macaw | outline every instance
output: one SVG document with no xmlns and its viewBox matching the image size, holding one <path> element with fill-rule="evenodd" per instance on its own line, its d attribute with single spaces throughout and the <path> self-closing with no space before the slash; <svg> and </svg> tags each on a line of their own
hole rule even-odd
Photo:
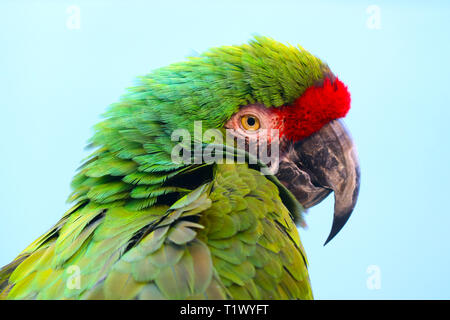
<svg viewBox="0 0 450 320">
<path fill-rule="evenodd" d="M 341 230 L 355 207 L 359 190 L 360 174 L 355 147 L 342 119 L 350 109 L 350 95 L 346 86 L 333 74 L 328 65 L 299 46 L 286 45 L 269 38 L 256 36 L 246 44 L 213 48 L 202 54 L 156 70 L 138 80 L 116 104 L 111 105 L 89 143 L 92 153 L 81 165 L 71 184 L 73 191 L 68 200 L 74 205 L 56 224 L 19 254 L 13 261 L 0 270 L 0 299 L 313 299 L 307 260 L 296 226 L 304 224 L 303 213 L 334 192 L 335 201 L 333 222 L 327 243 Z M 233 138 L 245 140 L 244 146 L 217 140 L 197 144 L 200 153 L 213 144 L 233 159 L 243 154 L 244 161 L 193 161 L 188 152 L 192 144 L 172 138 L 175 130 L 182 129 L 194 134 L 200 120 L 203 134 L 208 128 L 223 133 L 228 129 Z M 253 157 L 248 148 L 254 141 L 261 150 L 277 143 L 279 152 L 276 167 Z M 180 163 L 172 160 L 177 145 L 179 153 L 188 154 Z M 274 139 L 261 137 L 263 130 L 278 132 Z"/>
</svg>

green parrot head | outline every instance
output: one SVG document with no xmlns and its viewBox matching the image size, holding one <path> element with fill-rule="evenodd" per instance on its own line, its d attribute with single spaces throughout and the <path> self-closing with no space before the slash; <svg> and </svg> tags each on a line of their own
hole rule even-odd
<svg viewBox="0 0 450 320">
<path fill-rule="evenodd" d="M 159 202 L 169 201 L 174 193 L 182 193 L 189 188 L 189 183 L 182 184 L 180 176 L 187 171 L 186 166 L 173 163 L 171 155 L 176 142 L 170 138 L 176 129 L 186 129 L 193 134 L 195 121 L 202 121 L 202 129 L 232 130 L 234 136 L 243 138 L 248 146 L 262 130 L 278 130 L 279 162 L 275 176 L 305 208 L 310 208 L 321 201 L 333 191 L 335 195 L 334 221 L 327 242 L 335 236 L 347 221 L 355 206 L 359 188 L 359 168 L 354 146 L 350 137 L 339 118 L 344 117 L 350 108 L 350 96 L 345 85 L 334 75 L 325 63 L 300 47 L 287 46 L 266 37 L 256 37 L 247 44 L 214 48 L 199 56 L 158 69 L 139 79 L 139 83 L 125 94 L 120 102 L 112 105 L 102 122 L 97 125 L 91 144 L 96 150 L 84 163 L 72 183 L 74 190 L 70 200 L 79 202 L 94 201 L 100 203 L 125 206 L 131 210 L 140 210 Z"/>
</svg>

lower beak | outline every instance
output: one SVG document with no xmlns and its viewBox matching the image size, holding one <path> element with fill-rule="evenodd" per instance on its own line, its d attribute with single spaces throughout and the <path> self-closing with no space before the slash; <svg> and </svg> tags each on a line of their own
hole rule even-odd
<svg viewBox="0 0 450 320">
<path fill-rule="evenodd" d="M 349 218 L 356 204 L 360 185 L 360 174 L 359 165 L 354 144 L 341 120 L 333 120 L 317 132 L 307 138 L 290 145 L 289 149 L 281 159 L 277 176 L 282 183 L 293 193 L 304 208 L 309 208 L 319 203 L 333 191 L 335 196 L 334 217 L 331 231 L 325 243 L 326 245 L 341 230 Z"/>
</svg>

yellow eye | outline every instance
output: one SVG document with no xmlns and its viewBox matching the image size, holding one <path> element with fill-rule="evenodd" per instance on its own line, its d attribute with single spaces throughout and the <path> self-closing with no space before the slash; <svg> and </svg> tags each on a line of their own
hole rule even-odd
<svg viewBox="0 0 450 320">
<path fill-rule="evenodd" d="M 245 115 L 241 117 L 241 122 L 242 126 L 245 130 L 254 131 L 258 130 L 260 127 L 260 123 L 258 118 L 252 115 Z"/>
</svg>

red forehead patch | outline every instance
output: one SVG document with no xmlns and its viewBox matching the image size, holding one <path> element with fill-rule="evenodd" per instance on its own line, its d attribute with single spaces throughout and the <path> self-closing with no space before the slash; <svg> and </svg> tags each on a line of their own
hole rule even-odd
<svg viewBox="0 0 450 320">
<path fill-rule="evenodd" d="M 312 86 L 305 91 L 302 96 L 295 100 L 293 104 L 272 109 L 278 116 L 278 127 L 280 135 L 290 140 L 297 141 L 307 137 L 313 133 L 319 130 L 326 124 L 332 120 L 345 116 L 349 110 L 351 101 L 350 94 L 346 86 L 340 80 L 336 78 L 333 83 L 327 77 L 322 86 Z"/>
</svg>

